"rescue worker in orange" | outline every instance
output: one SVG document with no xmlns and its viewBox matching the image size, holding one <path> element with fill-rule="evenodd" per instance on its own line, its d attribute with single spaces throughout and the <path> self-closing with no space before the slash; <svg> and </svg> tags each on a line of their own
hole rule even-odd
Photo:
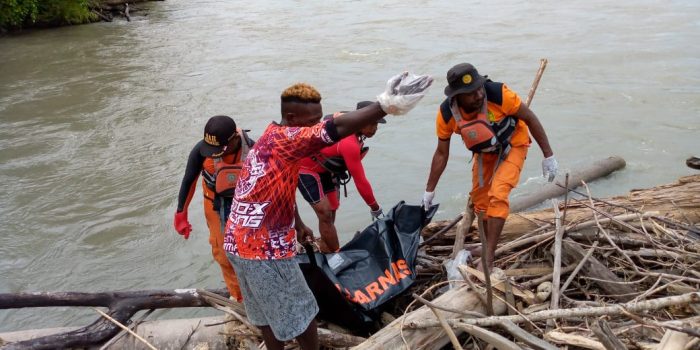
<svg viewBox="0 0 700 350">
<path fill-rule="evenodd" d="M 485 76 L 481 76 L 472 64 L 462 63 L 451 68 L 447 73 L 448 86 L 443 90 L 447 97 L 438 110 L 436 119 L 437 147 L 434 153 L 427 183 L 423 198 L 423 204 L 428 208 L 432 203 L 435 189 L 448 161 L 450 144 L 452 133 L 460 135 L 468 150 L 473 151 L 472 168 L 472 188 L 470 195 L 476 213 L 483 219 L 489 255 L 488 267 L 492 267 L 495 250 L 506 219 L 509 213 L 509 195 L 512 189 L 517 186 L 531 140 L 529 134 L 534 138 L 543 153 L 544 159 L 542 163 L 543 175 L 552 181 L 558 170 L 558 165 L 544 129 L 536 115 L 523 103 L 518 95 L 502 83 L 492 81 Z"/>
<path fill-rule="evenodd" d="M 224 237 L 223 233 L 235 190 L 235 184 L 243 162 L 249 150 L 254 143 L 243 130 L 237 128 L 233 119 L 227 116 L 219 115 L 209 119 L 204 130 L 204 138 L 197 143 L 190 152 L 185 172 L 179 192 L 177 210 L 174 217 L 174 227 L 179 234 L 188 240 L 192 227 L 188 220 L 187 210 L 196 188 L 197 178 L 201 172 L 204 212 L 210 234 L 209 240 L 214 258 L 220 266 L 225 283 L 231 296 L 240 302 L 242 297 L 235 272 L 223 249 Z"/>
</svg>

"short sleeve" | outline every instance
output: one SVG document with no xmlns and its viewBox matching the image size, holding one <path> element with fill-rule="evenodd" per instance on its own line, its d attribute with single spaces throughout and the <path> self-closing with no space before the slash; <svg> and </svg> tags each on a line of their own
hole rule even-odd
<svg viewBox="0 0 700 350">
<path fill-rule="evenodd" d="M 279 128 L 278 133 L 275 138 L 278 144 L 277 150 L 280 157 L 286 161 L 293 162 L 317 153 L 326 146 L 336 143 L 338 139 L 337 131 L 332 120 L 327 120 L 310 127 L 285 127 Z"/>
<path fill-rule="evenodd" d="M 519 96 L 513 91 L 506 86 L 506 84 L 502 84 L 502 94 L 503 98 L 502 103 L 502 107 L 503 112 L 507 115 L 515 115 L 519 108 L 521 104 L 521 100 Z"/>
<path fill-rule="evenodd" d="M 455 122 L 454 118 L 450 118 L 448 122 L 445 122 L 444 118 L 440 109 L 438 111 L 436 118 L 436 134 L 439 139 L 444 140 L 449 140 L 451 137 L 455 127 Z"/>
</svg>

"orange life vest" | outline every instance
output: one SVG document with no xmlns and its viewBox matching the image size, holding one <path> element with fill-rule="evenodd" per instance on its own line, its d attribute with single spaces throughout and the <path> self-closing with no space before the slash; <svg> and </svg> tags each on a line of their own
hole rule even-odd
<svg viewBox="0 0 700 350">
<path fill-rule="evenodd" d="M 236 129 L 241 137 L 241 148 L 238 155 L 228 155 L 224 157 L 219 157 L 209 158 L 214 162 L 213 166 L 205 164 L 202 171 L 202 175 L 207 187 L 216 193 L 216 195 L 224 197 L 234 197 L 236 183 L 246 157 L 250 149 L 252 141 L 248 137 L 244 130 Z M 232 156 L 230 161 L 227 162 L 229 156 Z"/>
<path fill-rule="evenodd" d="M 502 84 L 493 83 L 489 79 L 485 85 L 485 98 L 481 109 L 475 118 L 468 120 L 463 119 L 459 108 L 455 100 L 447 99 L 441 104 L 440 109 L 443 117 L 446 121 L 454 117 L 462 139 L 467 149 L 475 153 L 500 153 L 504 159 L 510 149 L 510 142 L 517 126 L 518 120 L 515 116 L 507 116 L 498 122 L 489 120 L 487 104 L 493 97 L 497 103 L 500 103 L 500 88 Z M 495 85 L 498 89 L 493 88 L 489 84 Z M 494 94 L 499 94 L 496 96 L 489 96 Z"/>
</svg>

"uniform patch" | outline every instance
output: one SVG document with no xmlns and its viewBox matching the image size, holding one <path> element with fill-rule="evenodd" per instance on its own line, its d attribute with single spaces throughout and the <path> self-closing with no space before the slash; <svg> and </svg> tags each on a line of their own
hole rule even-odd
<svg viewBox="0 0 700 350">
<path fill-rule="evenodd" d="M 495 122 L 496 120 L 494 113 L 490 110 L 488 110 L 487 115 L 489 121 L 491 122 Z"/>
</svg>

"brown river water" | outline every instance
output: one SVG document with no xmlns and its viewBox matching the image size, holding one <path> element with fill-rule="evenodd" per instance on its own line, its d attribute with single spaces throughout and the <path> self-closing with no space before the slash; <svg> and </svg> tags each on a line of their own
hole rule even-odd
<svg viewBox="0 0 700 350">
<path fill-rule="evenodd" d="M 199 191 L 189 209 L 194 232 L 187 242 L 172 230 L 172 218 L 188 152 L 201 136 L 208 117 L 227 113 L 256 138 L 270 121 L 279 119 L 279 92 L 296 81 L 307 81 L 323 93 L 325 113 L 347 109 L 380 93 L 387 78 L 403 70 L 432 74 L 437 82 L 419 106 L 407 116 L 391 118 L 368 143 L 371 150 L 364 163 L 379 202 L 387 209 L 400 200 L 416 203 L 421 199 L 436 141 L 433 120 L 442 96 L 445 72 L 454 64 L 467 61 L 494 80 L 505 82 L 524 98 L 542 58 L 550 60 L 531 107 L 543 122 L 563 172 L 614 154 L 626 158 L 627 168 L 591 185 L 594 196 L 622 195 L 631 189 L 667 183 L 694 172 L 683 164 L 687 157 L 700 154 L 700 4 L 696 0 L 642 1 L 444 1 L 278 1 L 172 0 L 144 5 L 149 16 L 134 14 L 134 20 L 59 28 L 0 38 L 0 293 L 34 291 L 86 291 L 224 287 L 218 266 L 212 261 Z M 450 162 L 438 186 L 436 200 L 442 204 L 436 219 L 451 219 L 462 210 L 470 186 L 469 155 L 457 138 L 453 138 Z M 0 310 L 0 331 L 87 324 L 98 316 L 90 309 Z M 371 222 L 369 211 L 351 184 L 348 198 L 343 198 L 337 220 L 342 242 Z M 533 144 L 514 198 L 542 187 L 540 148 Z M 156 317 L 190 317 L 212 313 L 206 310 L 157 311 Z M 300 203 L 303 218 L 314 228 L 317 222 L 308 205 Z"/>
</svg>

